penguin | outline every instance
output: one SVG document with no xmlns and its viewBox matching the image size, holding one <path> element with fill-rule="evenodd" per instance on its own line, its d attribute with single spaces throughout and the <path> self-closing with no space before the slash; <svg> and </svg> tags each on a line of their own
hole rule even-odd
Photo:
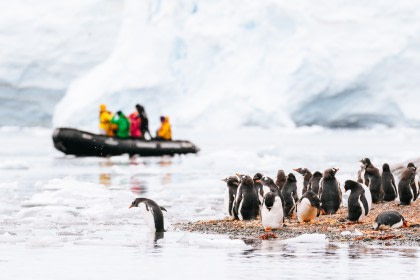
<svg viewBox="0 0 420 280">
<path fill-rule="evenodd" d="M 384 191 L 384 201 L 394 201 L 398 195 L 394 177 L 390 170 L 389 164 L 385 163 L 384 162 L 382 169 L 382 184 Z"/>
<path fill-rule="evenodd" d="M 340 169 L 336 168 L 325 169 L 322 180 L 320 182 L 320 193 L 321 207 L 326 214 L 335 214 L 340 207 L 342 199 L 342 195 L 339 182 L 335 177 L 336 172 Z"/>
<path fill-rule="evenodd" d="M 239 218 L 234 214 L 234 203 L 238 187 L 240 183 L 240 180 L 238 176 L 234 175 L 223 179 L 221 180 L 227 183 L 227 187 L 225 192 L 225 196 L 224 203 L 225 209 L 231 219 L 237 219 Z"/>
<path fill-rule="evenodd" d="M 365 158 L 362 162 L 365 166 L 365 171 L 369 180 L 368 186 L 371 193 L 373 203 L 378 203 L 382 202 L 384 193 L 382 185 L 382 181 L 380 173 L 378 168 L 375 167 L 371 162 L 369 158 Z"/>
<path fill-rule="evenodd" d="M 266 231 L 270 231 L 273 229 L 278 229 L 282 227 L 284 222 L 284 210 L 283 206 L 284 204 L 282 199 L 280 195 L 276 192 L 268 192 L 264 197 L 264 199 L 261 211 L 262 224 L 265 230 Z"/>
<path fill-rule="evenodd" d="M 281 170 L 278 170 L 276 178 L 276 182 L 275 183 L 278 187 L 280 191 L 281 191 L 281 190 L 286 182 L 286 175 L 284 171 L 285 170 L 279 169 Z"/>
<path fill-rule="evenodd" d="M 296 206 L 297 208 L 297 219 L 300 223 L 305 222 L 311 222 L 314 218 L 319 216 L 321 211 L 320 202 L 320 200 L 317 195 L 313 192 L 309 190 L 308 191 L 304 193 L 302 197 L 299 200 Z"/>
<path fill-rule="evenodd" d="M 145 198 L 136 198 L 129 207 L 129 209 L 133 207 L 139 207 L 141 210 L 145 221 L 149 228 L 153 232 L 165 232 L 164 225 L 164 219 L 162 211 L 168 211 L 164 207 L 160 207 L 155 201 Z"/>
<path fill-rule="evenodd" d="M 368 201 L 368 200 L 365 194 L 366 192 L 361 184 L 352 180 L 346 180 L 344 187 L 346 193 L 349 189 L 351 192 L 348 198 L 348 215 L 347 219 L 351 221 L 361 221 L 370 212 L 372 200 Z"/>
<path fill-rule="evenodd" d="M 269 192 L 274 192 L 280 194 L 280 191 L 278 187 L 270 177 L 264 176 L 259 182 L 262 184 L 263 188 L 263 196 Z"/>
<path fill-rule="evenodd" d="M 318 171 L 317 171 L 315 172 L 314 172 L 311 179 L 309 183 L 309 189 L 307 190 L 310 190 L 316 194 L 317 195 L 319 195 L 319 189 L 320 181 L 322 178 L 322 173 Z"/>
<path fill-rule="evenodd" d="M 373 224 L 373 230 L 394 229 L 399 228 L 404 226 L 405 227 L 409 227 L 409 224 L 399 212 L 395 211 L 384 211 L 379 214 L 376 218 Z"/>
<path fill-rule="evenodd" d="M 360 160 L 361 164 L 362 163 L 358 172 L 358 177 L 357 182 L 360 183 L 361 183 L 367 186 L 369 185 L 369 179 L 367 174 L 366 173 L 365 166 L 364 161 L 365 163 L 365 159 Z"/>
<path fill-rule="evenodd" d="M 263 186 L 261 182 L 261 180 L 263 177 L 264 176 L 260 173 L 256 173 L 253 178 L 254 183 L 254 187 L 258 195 L 258 200 L 260 205 L 262 205 L 264 197 Z"/>
<path fill-rule="evenodd" d="M 414 198 L 414 195 L 413 190 L 411 186 L 412 183 L 415 179 L 415 167 L 408 167 L 402 172 L 401 177 L 398 186 L 398 190 L 400 202 L 401 205 L 408 205 L 413 202 Z"/>
<path fill-rule="evenodd" d="M 295 197 L 297 194 L 297 181 L 295 175 L 291 173 L 289 173 L 287 177 L 286 182 L 281 191 L 281 196 L 283 197 L 284 203 L 284 213 L 285 217 L 290 217 L 295 207 Z"/>
<path fill-rule="evenodd" d="M 235 212 L 240 220 L 250 220 L 254 219 L 258 216 L 259 210 L 258 196 L 256 192 L 253 184 L 254 184 L 253 180 L 250 176 L 246 175 L 238 175 L 240 178 L 240 184 L 237 190 L 235 201 Z"/>
<path fill-rule="evenodd" d="M 413 164 L 415 163 L 409 162 L 411 163 L 408 163 L 407 167 L 411 167 L 414 168 L 415 176 L 414 180 L 413 181 L 410 185 L 412 189 L 413 193 L 413 200 L 414 202 L 417 198 L 419 194 L 418 176 L 417 175 L 417 167 Z"/>
<path fill-rule="evenodd" d="M 292 169 L 297 172 L 303 176 L 303 181 L 302 196 L 308 189 L 309 184 L 311 177 L 312 179 L 312 173 L 306 168 L 294 168 L 296 169 Z"/>
</svg>

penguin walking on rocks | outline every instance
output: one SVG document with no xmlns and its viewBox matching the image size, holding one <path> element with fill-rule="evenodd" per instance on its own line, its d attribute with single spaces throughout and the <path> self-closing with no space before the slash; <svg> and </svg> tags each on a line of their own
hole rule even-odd
<svg viewBox="0 0 420 280">
<path fill-rule="evenodd" d="M 258 200 L 261 207 L 262 204 L 264 199 L 264 195 L 263 186 L 261 182 L 261 180 L 263 177 L 264 176 L 260 173 L 256 173 L 253 178 L 254 183 L 254 187 L 257 193 L 258 197 Z"/>
<path fill-rule="evenodd" d="M 281 191 L 281 190 L 286 182 L 287 178 L 285 173 L 284 170 L 280 169 L 281 170 L 278 170 L 276 178 L 276 182 L 275 183 L 278 187 L 280 191 Z"/>
<path fill-rule="evenodd" d="M 313 192 L 309 190 L 308 191 L 304 193 L 302 197 L 299 200 L 296 206 L 297 208 L 297 218 L 299 222 L 311 222 L 314 218 L 319 216 L 321 211 L 322 211 L 320 205 L 321 204 L 320 200 L 317 195 Z"/>
<path fill-rule="evenodd" d="M 369 179 L 369 183 L 368 186 L 371 193 L 373 203 L 379 203 L 383 201 L 383 197 L 384 193 L 382 185 L 382 179 L 378 168 L 375 167 L 371 162 L 369 158 L 365 158 L 365 159 L 361 161 L 365 166 L 365 171 Z"/>
<path fill-rule="evenodd" d="M 382 184 L 384 191 L 384 201 L 394 201 L 398 195 L 397 188 L 396 186 L 394 177 L 390 170 L 389 164 L 385 163 L 382 168 Z"/>
<path fill-rule="evenodd" d="M 240 184 L 237 190 L 235 201 L 235 212 L 237 216 L 238 216 L 240 220 L 249 220 L 256 219 L 258 215 L 259 211 L 259 207 L 258 198 L 257 192 L 255 191 L 253 179 L 247 175 L 238 175 L 240 178 Z"/>
<path fill-rule="evenodd" d="M 408 167 L 414 168 L 415 176 L 415 177 L 412 183 L 411 182 L 411 187 L 413 191 L 413 200 L 414 202 L 417 198 L 419 194 L 419 180 L 417 174 L 417 167 L 413 164 L 415 163 L 410 162 L 407 166 Z"/>
<path fill-rule="evenodd" d="M 152 232 L 165 232 L 164 225 L 164 219 L 162 211 L 168 211 L 164 207 L 160 207 L 156 202 L 150 199 L 144 198 L 136 198 L 129 207 L 129 209 L 133 207 L 137 207 L 141 209 L 144 219 L 147 225 Z"/>
<path fill-rule="evenodd" d="M 303 182 L 302 195 L 308 190 L 309 184 L 312 177 L 312 173 L 306 168 L 294 168 L 296 169 L 292 169 L 297 172 L 303 176 Z"/>
<path fill-rule="evenodd" d="M 264 197 L 263 204 L 261 210 L 261 214 L 262 224 L 265 230 L 266 231 L 270 231 L 273 229 L 278 229 L 282 227 L 284 222 L 284 210 L 283 206 L 284 204 L 282 199 L 280 195 L 276 192 L 268 192 Z"/>
<path fill-rule="evenodd" d="M 287 178 L 286 182 L 281 191 L 281 196 L 283 197 L 284 203 L 284 213 L 285 217 L 290 217 L 292 214 L 295 207 L 295 203 L 296 203 L 295 197 L 297 196 L 297 181 L 295 175 L 291 173 L 289 173 L 287 177 Z"/>
<path fill-rule="evenodd" d="M 398 190 L 400 202 L 401 205 L 410 205 L 414 200 L 414 193 L 411 185 L 415 179 L 415 167 L 408 167 L 402 172 L 401 177 L 398 186 Z"/>
<path fill-rule="evenodd" d="M 345 191 L 351 190 L 348 200 L 348 215 L 347 219 L 351 221 L 360 221 L 366 216 L 367 216 L 370 211 L 372 202 L 370 195 L 369 197 L 370 199 L 369 202 L 365 194 L 365 190 L 361 184 L 352 180 L 346 180 L 344 187 Z"/>
<path fill-rule="evenodd" d="M 325 169 L 322 180 L 320 182 L 320 193 L 321 207 L 326 214 L 335 214 L 338 210 L 341 204 L 342 199 L 342 195 L 339 183 L 335 176 L 336 172 L 340 169 L 336 168 Z"/>
<path fill-rule="evenodd" d="M 311 178 L 309 183 L 309 187 L 308 190 L 310 190 L 316 194 L 317 195 L 319 195 L 319 192 L 320 182 L 323 176 L 321 172 L 317 171 L 315 172 L 314 172 Z"/>
<path fill-rule="evenodd" d="M 384 211 L 379 214 L 376 218 L 373 224 L 373 229 L 375 230 L 394 229 L 402 227 L 409 227 L 409 224 L 399 212 L 395 211 Z"/>
<path fill-rule="evenodd" d="M 222 179 L 222 181 L 226 182 L 227 186 L 225 193 L 224 203 L 225 209 L 231 219 L 235 219 L 239 218 L 234 214 L 234 204 L 237 191 L 238 187 L 240 183 L 240 180 L 238 176 L 235 175 Z"/>
</svg>

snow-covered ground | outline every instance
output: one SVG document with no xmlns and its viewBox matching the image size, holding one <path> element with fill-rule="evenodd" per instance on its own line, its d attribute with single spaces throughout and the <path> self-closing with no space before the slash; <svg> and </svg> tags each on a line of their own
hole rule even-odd
<svg viewBox="0 0 420 280">
<path fill-rule="evenodd" d="M 123 156 L 108 159 L 67 157 L 54 150 L 50 139 L 51 130 L 41 129 L 1 128 L 0 145 L 5 148 L 0 151 L 0 252 L 0 273 L 3 279 L 115 279 L 132 277 L 147 279 L 158 277 L 178 279 L 201 278 L 205 279 L 226 278 L 254 279 L 266 274 L 294 278 L 310 277 L 319 274 L 329 278 L 345 275 L 360 277 L 414 277 L 419 270 L 420 252 L 418 248 L 372 247 L 329 244 L 321 236 L 297 238 L 289 242 L 265 241 L 260 247 L 254 248 L 239 240 L 231 240 L 223 236 L 192 234 L 172 231 L 172 223 L 224 217 L 223 208 L 224 183 L 219 179 L 235 172 L 253 173 L 260 171 L 272 177 L 280 167 L 290 172 L 291 168 L 305 166 L 312 170 L 335 166 L 340 168 L 338 178 L 342 181 L 355 176 L 361 158 L 369 156 L 377 166 L 383 162 L 398 163 L 417 156 L 413 153 L 420 131 L 409 129 L 392 130 L 384 129 L 361 131 L 312 128 L 268 130 L 254 128 L 215 133 L 183 130 L 176 133 L 196 143 L 202 150 L 198 155 L 178 156 L 170 158 L 141 158 L 133 159 Z M 153 199 L 169 210 L 164 214 L 167 231 L 160 240 L 150 234 L 138 210 L 128 208 L 132 200 L 139 195 Z"/>
</svg>

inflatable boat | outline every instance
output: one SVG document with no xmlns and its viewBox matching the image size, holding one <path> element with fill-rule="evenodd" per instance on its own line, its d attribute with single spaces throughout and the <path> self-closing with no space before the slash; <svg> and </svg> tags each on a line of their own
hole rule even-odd
<svg viewBox="0 0 420 280">
<path fill-rule="evenodd" d="M 147 140 L 136 138 L 130 138 L 124 139 L 95 134 L 70 128 L 56 128 L 52 137 L 56 149 L 68 155 L 83 156 L 92 156 L 103 157 L 120 155 L 124 154 L 144 156 L 156 156 L 182 154 L 196 153 L 200 150 L 191 142 L 182 140 L 170 141 Z"/>
</svg>

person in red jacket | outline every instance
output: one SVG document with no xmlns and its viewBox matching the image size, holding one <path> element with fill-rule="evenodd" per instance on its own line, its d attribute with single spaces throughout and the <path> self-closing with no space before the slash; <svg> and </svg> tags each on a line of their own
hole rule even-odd
<svg viewBox="0 0 420 280">
<path fill-rule="evenodd" d="M 129 115 L 130 125 L 130 136 L 138 138 L 142 136 L 142 134 L 140 128 L 141 123 L 140 125 L 141 120 L 137 112 L 134 112 Z"/>
</svg>

